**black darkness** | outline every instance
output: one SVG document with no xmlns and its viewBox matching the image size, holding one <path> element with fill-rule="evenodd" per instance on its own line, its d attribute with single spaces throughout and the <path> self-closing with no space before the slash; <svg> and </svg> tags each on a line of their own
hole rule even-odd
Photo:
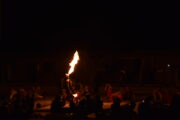
<svg viewBox="0 0 180 120">
<path fill-rule="evenodd" d="M 0 48 L 1 52 L 33 52 L 66 51 L 73 49 L 80 49 L 92 51 L 102 51 L 141 50 L 178 50 L 179 45 L 178 44 L 179 37 L 178 32 L 179 26 L 178 7 L 176 3 L 160 2 L 162 3 L 154 2 L 127 1 L 125 2 L 120 1 L 94 0 L 89 1 L 83 0 L 82 1 L 76 0 L 71 1 L 65 0 L 45 0 L 47 1 L 39 0 L 4 0 L 3 3 L 1 18 L 1 39 Z"/>
</svg>

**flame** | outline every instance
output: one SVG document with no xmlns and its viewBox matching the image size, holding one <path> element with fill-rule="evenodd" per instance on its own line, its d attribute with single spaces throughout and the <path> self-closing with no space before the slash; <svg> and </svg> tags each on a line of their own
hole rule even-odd
<svg viewBox="0 0 180 120">
<path fill-rule="evenodd" d="M 70 68 L 67 74 L 65 75 L 69 76 L 72 72 L 74 72 L 75 65 L 77 64 L 79 59 L 79 55 L 77 51 L 74 53 L 74 55 L 73 59 L 69 64 Z"/>
<path fill-rule="evenodd" d="M 78 95 L 76 92 L 74 95 L 73 93 L 73 97 L 76 97 L 74 98 L 78 97 Z"/>
</svg>

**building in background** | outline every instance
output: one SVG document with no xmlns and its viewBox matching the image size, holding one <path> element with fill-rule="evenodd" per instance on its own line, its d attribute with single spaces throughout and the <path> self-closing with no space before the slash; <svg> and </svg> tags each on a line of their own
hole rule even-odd
<svg viewBox="0 0 180 120">
<path fill-rule="evenodd" d="M 71 77 L 76 83 L 86 84 L 98 87 L 108 83 L 115 87 L 130 86 L 136 85 L 137 86 L 145 86 L 147 85 L 165 87 L 178 87 L 180 82 L 180 57 L 174 54 L 166 54 L 163 52 L 144 52 L 140 51 L 136 52 L 126 52 L 128 51 L 120 52 L 102 52 L 90 53 L 86 51 L 80 51 L 80 61 Z M 68 64 L 71 59 L 71 55 L 59 54 L 50 55 L 48 54 L 44 55 L 38 57 L 34 55 L 17 55 L 12 56 L 10 55 L 2 54 L 1 58 L 0 71 L 0 83 L 1 89 L 11 87 L 26 87 L 39 86 L 50 89 L 54 89 L 54 91 L 61 86 L 64 75 L 67 71 L 69 67 Z"/>
</svg>

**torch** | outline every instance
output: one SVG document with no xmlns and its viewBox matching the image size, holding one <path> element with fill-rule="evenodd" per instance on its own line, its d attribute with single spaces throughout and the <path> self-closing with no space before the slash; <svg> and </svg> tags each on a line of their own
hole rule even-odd
<svg viewBox="0 0 180 120">
<path fill-rule="evenodd" d="M 72 94 L 72 82 L 70 78 L 70 74 L 74 72 L 75 65 L 77 64 L 79 59 L 79 55 L 77 51 L 74 53 L 74 55 L 73 59 L 69 64 L 70 68 L 68 72 L 68 73 L 65 74 L 67 78 L 67 80 L 66 78 L 67 88 L 70 94 Z"/>
</svg>

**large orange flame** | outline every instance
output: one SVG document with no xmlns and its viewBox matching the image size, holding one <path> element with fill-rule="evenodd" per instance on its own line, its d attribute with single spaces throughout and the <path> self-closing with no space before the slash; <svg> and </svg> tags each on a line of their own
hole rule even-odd
<svg viewBox="0 0 180 120">
<path fill-rule="evenodd" d="M 74 72 L 75 65 L 77 64 L 79 59 L 79 55 L 77 51 L 74 53 L 74 55 L 73 59 L 69 64 L 70 68 L 67 74 L 65 75 L 69 76 L 72 72 Z"/>
</svg>

